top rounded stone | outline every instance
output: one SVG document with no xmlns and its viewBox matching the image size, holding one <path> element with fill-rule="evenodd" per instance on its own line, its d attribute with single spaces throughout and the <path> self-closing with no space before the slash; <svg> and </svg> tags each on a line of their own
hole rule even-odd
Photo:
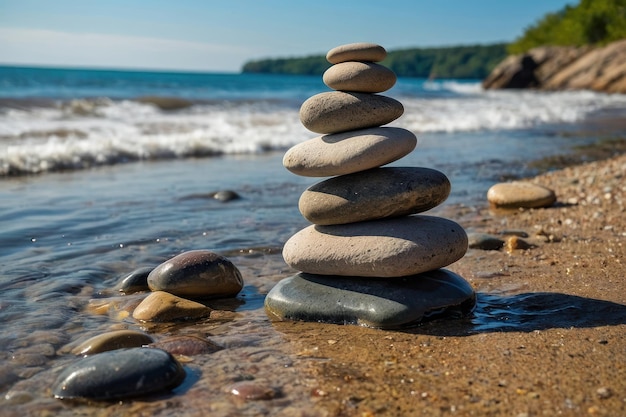
<svg viewBox="0 0 626 417">
<path fill-rule="evenodd" d="M 539 185 L 527 182 L 515 181 L 507 183 L 499 183 L 494 185 L 488 190 L 487 197 L 490 204 L 497 208 L 509 209 L 524 208 L 538 208 L 551 206 L 556 200 L 556 196 L 553 190 L 547 188 Z"/>
<path fill-rule="evenodd" d="M 386 50 L 380 45 L 372 43 L 363 43 L 354 43 L 337 46 L 329 51 L 326 56 L 327 61 L 334 64 L 350 61 L 378 62 L 384 60 L 387 54 Z"/>
<path fill-rule="evenodd" d="M 180 254 L 156 267 L 148 276 L 148 285 L 152 291 L 165 291 L 175 295 L 194 298 L 227 297 L 236 296 L 243 287 L 243 280 L 241 274 L 234 264 L 224 257 L 207 250 L 194 250 Z"/>
</svg>

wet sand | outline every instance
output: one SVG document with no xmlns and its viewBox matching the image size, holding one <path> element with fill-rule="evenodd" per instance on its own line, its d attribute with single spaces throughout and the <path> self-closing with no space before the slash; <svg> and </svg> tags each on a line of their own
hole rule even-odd
<svg viewBox="0 0 626 417">
<path fill-rule="evenodd" d="M 528 249 L 489 251 L 470 249 L 466 256 L 449 268 L 468 279 L 478 292 L 478 306 L 473 318 L 435 321 L 404 331 L 385 331 L 355 327 L 300 323 L 276 323 L 275 327 L 295 346 L 306 365 L 305 370 L 314 380 L 315 407 L 327 416 L 404 416 L 408 415 L 507 416 L 626 416 L 626 286 L 624 263 L 626 252 L 626 155 L 607 160 L 573 167 L 539 176 L 531 181 L 555 189 L 558 200 L 554 207 L 505 213 L 492 211 L 487 207 L 450 207 L 444 215 L 460 222 L 467 230 L 497 234 L 509 231 L 529 234 L 523 240 L 535 246 Z"/>
</svg>

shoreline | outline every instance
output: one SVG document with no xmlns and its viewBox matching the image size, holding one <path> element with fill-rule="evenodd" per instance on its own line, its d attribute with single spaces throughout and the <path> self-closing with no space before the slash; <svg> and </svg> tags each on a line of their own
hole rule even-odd
<svg viewBox="0 0 626 417">
<path fill-rule="evenodd" d="M 579 416 L 613 416 L 626 414 L 626 355 L 623 338 L 626 333 L 626 283 L 623 278 L 623 261 L 626 257 L 626 192 L 623 176 L 626 171 L 626 154 L 609 159 L 580 165 L 540 175 L 530 180 L 556 190 L 557 202 L 553 207 L 496 214 L 487 208 L 455 207 L 442 214 L 458 221 L 469 230 L 497 234 L 503 231 L 524 231 L 535 246 L 527 250 L 493 251 L 470 249 L 464 258 L 448 268 L 469 280 L 477 292 L 481 311 L 493 315 L 487 322 L 497 320 L 497 327 L 479 326 L 481 319 L 440 320 L 402 331 L 386 331 L 356 327 L 284 322 L 272 324 L 301 352 L 302 359 L 310 364 L 304 369 L 317 380 L 312 390 L 322 416 L 425 415 L 529 416 L 550 415 Z M 504 299 L 500 312 L 492 296 Z M 504 325 L 508 320 L 515 323 L 509 328 Z"/>
</svg>

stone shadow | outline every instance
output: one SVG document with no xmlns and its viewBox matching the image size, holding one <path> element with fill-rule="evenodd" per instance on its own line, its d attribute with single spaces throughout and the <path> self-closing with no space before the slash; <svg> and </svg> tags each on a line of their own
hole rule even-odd
<svg viewBox="0 0 626 417">
<path fill-rule="evenodd" d="M 460 336 L 496 332 L 529 332 L 557 328 L 586 328 L 626 324 L 626 305 L 603 300 L 595 299 L 560 293 L 537 292 L 504 296 L 494 294 L 478 293 L 475 308 L 471 314 L 462 318 L 440 319 L 426 322 L 416 327 L 401 330 L 407 333 L 443 336 Z"/>
</svg>

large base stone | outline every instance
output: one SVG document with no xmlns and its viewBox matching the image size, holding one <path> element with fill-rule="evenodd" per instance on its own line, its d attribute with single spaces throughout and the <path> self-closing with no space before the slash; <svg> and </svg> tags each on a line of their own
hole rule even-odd
<svg viewBox="0 0 626 417">
<path fill-rule="evenodd" d="M 270 291 L 265 300 L 265 309 L 270 318 L 278 320 L 290 320 L 358 325 L 376 328 L 399 328 L 414 325 L 434 316 L 450 313 L 466 314 L 472 311 L 475 304 L 475 294 L 471 285 L 460 276 L 446 269 L 441 269 L 406 277 L 389 279 L 317 275 L 302 273 L 282 280 Z"/>
</svg>

